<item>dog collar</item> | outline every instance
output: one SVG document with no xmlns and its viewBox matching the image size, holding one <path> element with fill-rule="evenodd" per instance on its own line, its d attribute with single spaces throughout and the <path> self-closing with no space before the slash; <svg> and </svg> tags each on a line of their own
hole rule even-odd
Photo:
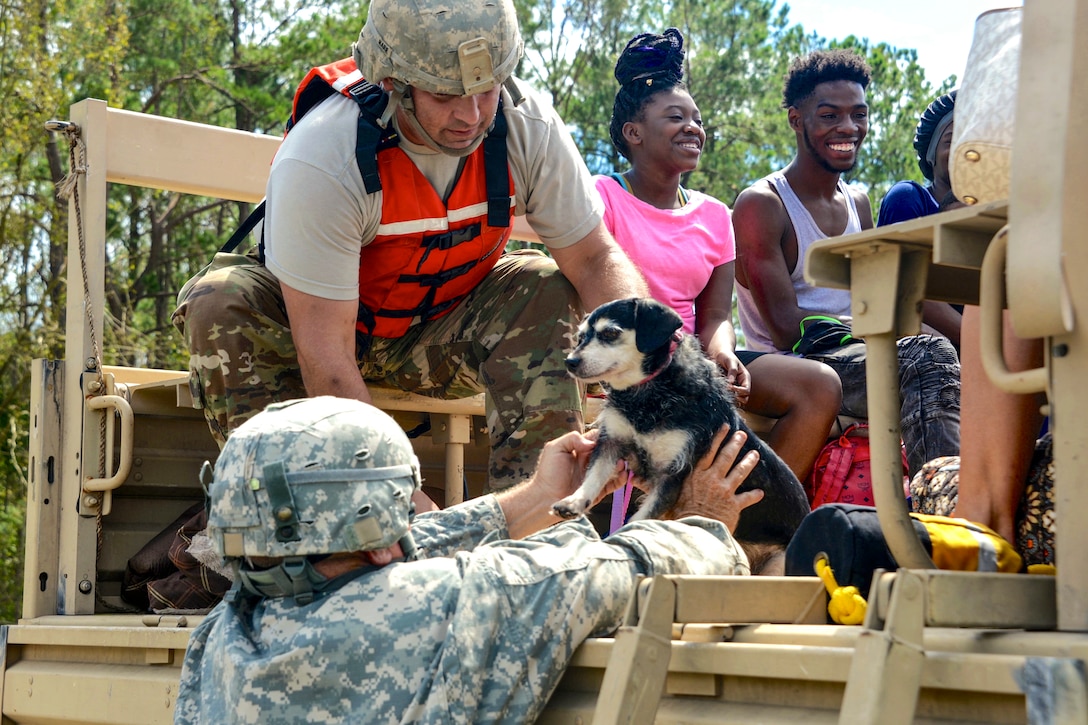
<svg viewBox="0 0 1088 725">
<path fill-rule="evenodd" d="M 646 384 L 652 380 L 668 367 L 672 360 L 675 352 L 683 336 L 681 330 L 675 331 L 670 339 L 670 345 L 668 354 L 662 365 L 637 384 L 636 387 Z"/>
</svg>

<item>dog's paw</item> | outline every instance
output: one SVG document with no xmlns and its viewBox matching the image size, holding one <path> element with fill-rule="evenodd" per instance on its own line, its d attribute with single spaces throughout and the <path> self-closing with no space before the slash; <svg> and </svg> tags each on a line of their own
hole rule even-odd
<svg viewBox="0 0 1088 725">
<path fill-rule="evenodd" d="M 552 513 L 564 519 L 574 519 L 586 513 L 590 506 L 591 502 L 587 499 L 576 495 L 572 495 L 559 501 L 552 506 Z"/>
</svg>

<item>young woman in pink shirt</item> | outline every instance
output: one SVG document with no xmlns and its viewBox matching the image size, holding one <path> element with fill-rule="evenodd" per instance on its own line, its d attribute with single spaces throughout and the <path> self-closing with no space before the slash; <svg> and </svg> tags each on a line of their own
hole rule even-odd
<svg viewBox="0 0 1088 725">
<path fill-rule="evenodd" d="M 792 357 L 735 350 L 736 336 L 732 321 L 735 245 L 729 207 L 715 198 L 681 186 L 681 175 L 696 169 L 706 137 L 698 108 L 683 82 L 683 37 L 672 27 L 662 35 L 641 34 L 630 41 L 617 62 L 615 75 L 621 86 L 615 100 L 610 129 L 613 145 L 632 165 L 626 172 L 596 177 L 596 185 L 606 205 L 605 224 L 644 275 L 654 297 L 674 308 L 684 320 L 684 331 L 698 336 L 707 355 L 720 365 L 735 391 L 738 405 L 749 412 L 778 419 L 765 439 L 802 481 L 807 476 L 834 423 L 842 399 L 838 375 L 823 363 Z"/>
</svg>

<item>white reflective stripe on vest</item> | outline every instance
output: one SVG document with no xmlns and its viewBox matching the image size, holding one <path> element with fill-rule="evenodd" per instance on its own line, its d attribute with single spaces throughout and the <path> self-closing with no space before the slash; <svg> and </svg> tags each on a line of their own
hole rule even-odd
<svg viewBox="0 0 1088 725">
<path fill-rule="evenodd" d="M 363 76 L 359 70 L 355 70 L 351 72 L 339 77 L 331 83 L 332 88 L 339 92 L 357 82 L 362 80 Z"/>
<path fill-rule="evenodd" d="M 409 234 L 447 231 L 451 225 L 469 219 L 485 216 L 488 210 L 488 204 L 486 201 L 457 209 L 450 209 L 447 216 L 380 224 L 377 231 L 377 236 L 396 236 Z"/>
</svg>

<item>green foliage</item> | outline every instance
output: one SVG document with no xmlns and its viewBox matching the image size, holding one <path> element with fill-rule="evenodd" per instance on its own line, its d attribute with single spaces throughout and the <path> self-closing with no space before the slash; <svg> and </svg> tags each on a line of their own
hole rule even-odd
<svg viewBox="0 0 1088 725">
<path fill-rule="evenodd" d="M 25 509 L 25 497 L 13 500 L 0 509 L 0 624 L 13 623 L 18 619 L 21 605 L 23 586 L 23 549 Z"/>
<path fill-rule="evenodd" d="M 0 458 L 0 480 L 13 483 L 4 486 L 0 500 L 0 623 L 12 623 L 18 618 L 21 606 L 23 577 L 23 554 L 25 527 L 26 487 L 20 483 L 26 481 L 27 447 L 26 435 L 27 425 L 26 414 L 20 411 L 7 415 L 7 426 L 0 438 L 3 442 L 4 453 Z"/>
</svg>

